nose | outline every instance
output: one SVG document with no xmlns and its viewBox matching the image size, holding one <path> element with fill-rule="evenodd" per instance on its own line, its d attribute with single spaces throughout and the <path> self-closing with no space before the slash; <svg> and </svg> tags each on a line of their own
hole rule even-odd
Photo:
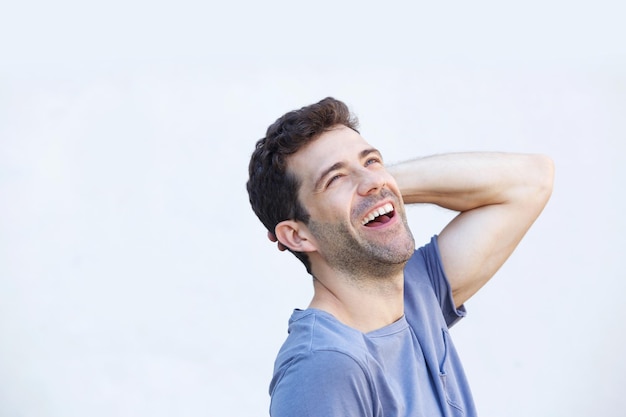
<svg viewBox="0 0 626 417">
<path fill-rule="evenodd" d="M 379 192 L 386 185 L 387 179 L 387 175 L 384 169 L 377 170 L 373 170 L 363 169 L 359 178 L 358 193 L 362 195 L 368 195 L 373 194 Z"/>
</svg>

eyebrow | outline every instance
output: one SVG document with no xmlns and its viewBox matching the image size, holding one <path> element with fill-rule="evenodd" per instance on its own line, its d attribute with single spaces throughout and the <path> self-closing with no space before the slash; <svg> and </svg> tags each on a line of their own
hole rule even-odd
<svg viewBox="0 0 626 417">
<path fill-rule="evenodd" d="M 323 171 L 318 177 L 314 185 L 314 190 L 320 190 L 322 187 L 322 183 L 325 178 L 332 172 L 340 169 L 347 165 L 343 162 L 337 162 L 331 166 Z M 364 150 L 359 153 L 359 159 L 362 159 L 371 154 L 376 154 L 382 161 L 382 156 L 379 150 L 373 148 L 369 148 Z"/>
</svg>

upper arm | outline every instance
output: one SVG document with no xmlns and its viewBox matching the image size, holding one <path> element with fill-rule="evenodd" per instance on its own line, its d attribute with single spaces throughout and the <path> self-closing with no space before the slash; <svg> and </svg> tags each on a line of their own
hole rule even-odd
<svg viewBox="0 0 626 417">
<path fill-rule="evenodd" d="M 537 155 L 535 163 L 539 172 L 535 172 L 536 179 L 522 182 L 507 190 L 502 199 L 461 212 L 440 233 L 438 240 L 443 266 L 450 283 L 455 303 L 459 307 L 485 284 L 496 272 L 511 254 L 544 207 L 551 193 L 553 169 L 551 160 Z"/>
</svg>

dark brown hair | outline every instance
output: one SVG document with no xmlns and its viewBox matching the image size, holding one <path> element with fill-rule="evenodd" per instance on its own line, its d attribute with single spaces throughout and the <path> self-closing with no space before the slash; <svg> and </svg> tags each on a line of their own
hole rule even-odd
<svg viewBox="0 0 626 417">
<path fill-rule="evenodd" d="M 273 233 L 277 224 L 285 220 L 296 220 L 308 224 L 309 214 L 297 198 L 300 185 L 298 178 L 287 170 L 287 159 L 300 149 L 336 125 L 344 125 L 356 131 L 358 126 L 358 119 L 351 114 L 347 106 L 342 102 L 331 97 L 327 97 L 317 103 L 286 113 L 267 128 L 266 136 L 257 142 L 249 164 L 249 177 L 247 188 L 251 205 L 256 215 L 268 230 Z M 305 253 L 293 252 L 304 264 L 310 274 L 310 264 Z"/>
</svg>

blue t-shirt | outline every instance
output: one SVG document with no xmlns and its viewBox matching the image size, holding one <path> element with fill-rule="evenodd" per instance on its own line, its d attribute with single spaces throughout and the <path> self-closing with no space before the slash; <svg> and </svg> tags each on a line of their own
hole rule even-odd
<svg viewBox="0 0 626 417">
<path fill-rule="evenodd" d="M 273 417 L 392 417 L 409 416 L 413 417 L 458 416 L 471 417 L 476 415 L 471 393 L 458 356 L 447 329 L 465 315 L 464 307 L 456 310 L 448 282 L 443 270 L 436 237 L 430 243 L 416 251 L 405 267 L 405 314 L 401 319 L 385 327 L 366 334 L 343 324 L 327 313 L 317 309 L 295 310 L 289 322 L 289 334 L 277 357 L 270 387 L 271 402 L 269 414 Z"/>
</svg>

